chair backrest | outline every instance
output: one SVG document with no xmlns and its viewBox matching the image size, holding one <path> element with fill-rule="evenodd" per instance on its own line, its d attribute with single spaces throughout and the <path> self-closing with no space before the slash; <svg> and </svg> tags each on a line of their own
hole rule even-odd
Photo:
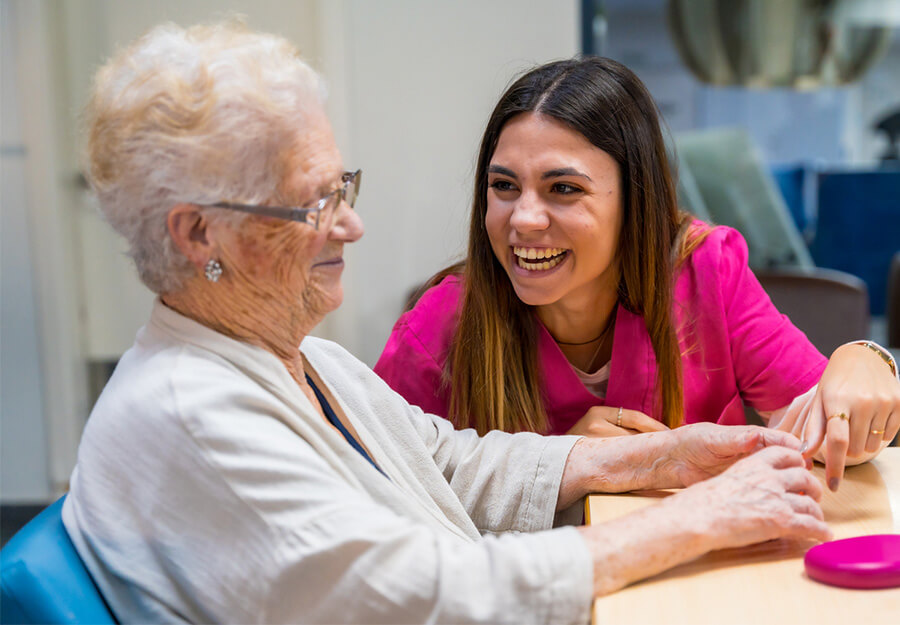
<svg viewBox="0 0 900 625">
<path fill-rule="evenodd" d="M 685 133 L 678 136 L 676 142 L 680 168 L 686 166 L 710 216 L 716 224 L 731 226 L 740 232 L 748 242 L 750 264 L 754 269 L 786 266 L 813 267 L 812 258 L 769 169 L 764 164 L 748 134 L 741 129 L 723 128 Z M 679 190 L 683 201 L 686 188 Z"/>
<path fill-rule="evenodd" d="M 61 512 L 65 495 L 36 517 L 11 538 L 0 554 L 0 581 L 2 585 L 2 600 L 0 611 L 2 623 L 38 623 L 71 624 L 81 623 L 112 624 L 116 622 L 75 549 L 62 523 Z"/>
<path fill-rule="evenodd" d="M 866 284 L 856 276 L 839 271 L 817 268 L 811 270 L 795 269 L 764 270 L 755 272 L 760 282 L 780 312 L 788 316 L 792 323 L 805 333 L 816 348 L 827 356 L 842 344 L 868 336 L 870 319 L 868 294 Z"/>
</svg>

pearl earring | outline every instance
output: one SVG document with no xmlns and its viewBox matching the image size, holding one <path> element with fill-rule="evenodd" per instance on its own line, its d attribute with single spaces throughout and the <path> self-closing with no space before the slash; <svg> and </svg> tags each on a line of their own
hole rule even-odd
<svg viewBox="0 0 900 625">
<path fill-rule="evenodd" d="M 219 280 L 223 272 L 223 267 L 219 261 L 213 258 L 209 259 L 204 268 L 204 273 L 207 280 L 214 283 Z"/>
</svg>

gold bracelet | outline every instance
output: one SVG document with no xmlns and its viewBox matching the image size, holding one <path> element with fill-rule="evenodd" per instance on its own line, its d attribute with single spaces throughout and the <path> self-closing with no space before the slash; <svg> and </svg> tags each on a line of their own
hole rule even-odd
<svg viewBox="0 0 900 625">
<path fill-rule="evenodd" d="M 880 356 L 888 366 L 894 376 L 900 378 L 898 374 L 897 364 L 892 355 L 880 346 L 870 341 L 861 340 L 852 342 L 849 344 L 861 345 L 868 348 Z"/>
</svg>

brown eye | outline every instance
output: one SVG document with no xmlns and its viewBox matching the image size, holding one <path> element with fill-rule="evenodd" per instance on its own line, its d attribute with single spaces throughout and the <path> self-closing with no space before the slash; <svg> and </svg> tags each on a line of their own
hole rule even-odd
<svg viewBox="0 0 900 625">
<path fill-rule="evenodd" d="M 569 195 L 582 192 L 582 189 L 573 185 L 567 183 L 563 183 L 555 183 L 552 187 L 552 192 L 564 195 Z"/>
<path fill-rule="evenodd" d="M 489 186 L 493 189 L 498 192 L 505 192 L 514 191 L 516 188 L 509 180 L 494 180 Z"/>
</svg>

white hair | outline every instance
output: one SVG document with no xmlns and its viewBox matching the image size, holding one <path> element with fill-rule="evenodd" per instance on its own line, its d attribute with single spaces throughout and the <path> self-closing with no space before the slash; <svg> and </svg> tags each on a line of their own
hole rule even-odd
<svg viewBox="0 0 900 625">
<path fill-rule="evenodd" d="M 324 88 L 319 75 L 300 59 L 298 51 L 282 37 L 252 32 L 236 19 L 226 22 L 183 29 L 173 24 L 159 25 L 112 58 L 95 75 L 91 99 L 85 111 L 88 136 L 87 174 L 106 221 L 127 240 L 141 280 L 156 294 L 177 291 L 196 270 L 172 242 L 166 223 L 169 210 L 178 203 L 210 204 L 225 201 L 259 204 L 276 196 L 283 181 L 286 153 L 295 143 L 307 113 L 324 102 Z"/>
</svg>

